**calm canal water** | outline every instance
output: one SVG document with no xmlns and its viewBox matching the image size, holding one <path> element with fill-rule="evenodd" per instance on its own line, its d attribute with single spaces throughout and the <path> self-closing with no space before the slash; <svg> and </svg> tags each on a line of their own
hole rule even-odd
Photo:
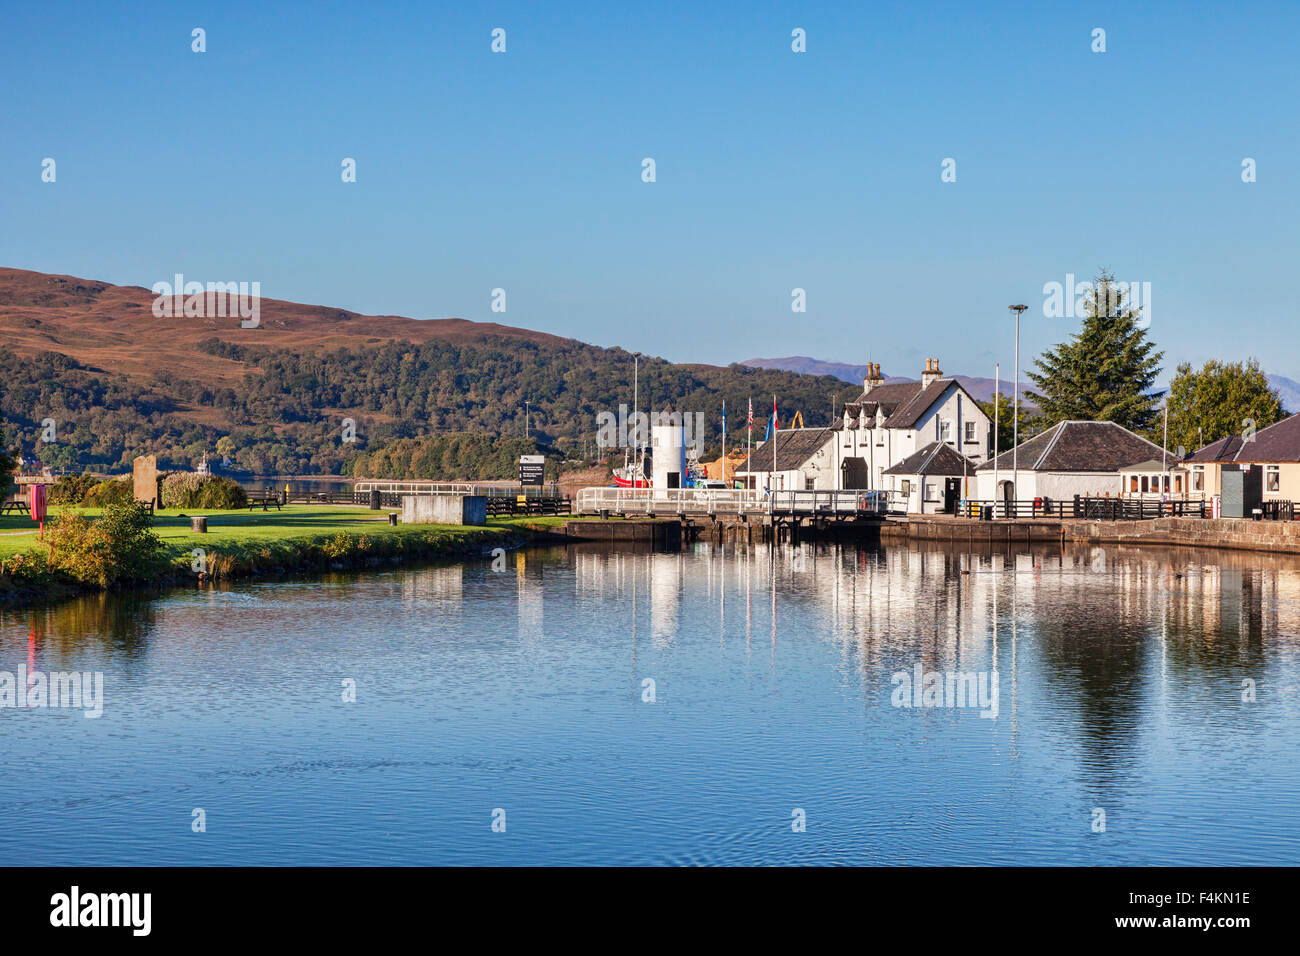
<svg viewBox="0 0 1300 956">
<path fill-rule="evenodd" d="M 512 554 L 498 571 L 489 562 L 173 593 L 157 599 L 104 598 L 0 616 L 0 671 L 103 671 L 103 717 L 89 720 L 73 709 L 0 708 L 5 760 L 0 780 L 0 864 L 796 864 L 1297 864 L 1300 856 L 1300 563 L 1267 556 L 1104 550 L 995 555 L 887 546 L 697 547 L 672 555 L 570 549 Z M 918 670 L 984 675 L 985 706 L 893 706 Z M 191 832 L 196 807 L 205 811 L 206 833 Z M 356 703 L 343 702 L 344 681 L 356 681 Z M 492 830 L 496 810 L 504 811 L 505 833 Z"/>
</svg>

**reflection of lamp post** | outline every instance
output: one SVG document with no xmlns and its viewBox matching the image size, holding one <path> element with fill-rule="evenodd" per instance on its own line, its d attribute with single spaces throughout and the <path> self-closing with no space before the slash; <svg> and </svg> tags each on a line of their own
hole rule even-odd
<svg viewBox="0 0 1300 956">
<path fill-rule="evenodd" d="M 1018 466 L 1019 382 L 1019 327 L 1021 314 L 1029 307 L 1022 304 L 1008 306 L 1009 310 L 1015 313 L 1016 318 L 1015 335 L 1015 362 L 1013 428 L 1013 489 L 1019 494 L 1015 484 L 1019 481 Z"/>
</svg>

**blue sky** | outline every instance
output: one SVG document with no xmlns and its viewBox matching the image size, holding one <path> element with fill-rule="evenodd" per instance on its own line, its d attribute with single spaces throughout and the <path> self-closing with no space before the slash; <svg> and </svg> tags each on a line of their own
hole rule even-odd
<svg viewBox="0 0 1300 956">
<path fill-rule="evenodd" d="M 939 355 L 945 371 L 987 375 L 1013 361 L 1008 303 L 1026 302 L 1021 362 L 1075 330 L 1074 320 L 1044 318 L 1042 285 L 1109 266 L 1119 279 L 1152 283 L 1151 335 L 1174 362 L 1258 356 L 1268 370 L 1300 379 L 1294 275 L 1300 194 L 1299 3 L 669 4 L 316 4 L 309 9 L 262 1 L 255 4 L 9 4 L 0 47 L 0 265 L 149 286 L 178 272 L 198 281 L 261 281 L 263 295 L 381 314 L 494 320 L 691 362 L 798 354 L 849 362 L 881 361 L 887 374 L 919 374 L 925 356 Z M 207 30 L 207 53 L 191 53 L 192 28 Z M 357 183 L 341 182 L 342 158 L 357 159 Z M 807 313 L 791 313 L 792 288 L 806 289 Z M 491 313 L 491 289 L 506 289 L 507 312 Z M 507 53 L 490 52 L 494 27 L 506 29 Z M 656 159 L 657 182 L 641 182 L 642 158 Z M 941 183 L 941 161 L 956 159 L 957 182 Z M 1256 160 L 1258 181 L 1241 182 L 1242 158 Z M 807 31 L 807 53 L 791 52 L 793 28 Z M 43 158 L 57 160 L 57 182 L 41 182 Z M 1091 52 L 1095 27 L 1106 29 L 1106 53 Z"/>
</svg>

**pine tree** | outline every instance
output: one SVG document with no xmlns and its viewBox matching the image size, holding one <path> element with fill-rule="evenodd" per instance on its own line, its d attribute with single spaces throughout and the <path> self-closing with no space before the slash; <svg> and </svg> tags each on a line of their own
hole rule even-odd
<svg viewBox="0 0 1300 956">
<path fill-rule="evenodd" d="M 1084 319 L 1079 332 L 1072 339 L 1049 350 L 1036 360 L 1037 370 L 1027 374 L 1039 391 L 1026 393 L 1038 407 L 1046 427 L 1062 421 L 1077 420 L 1111 421 L 1136 432 L 1146 431 L 1157 423 L 1159 396 L 1150 394 L 1163 356 L 1147 338 L 1146 330 L 1140 327 L 1140 309 L 1129 306 L 1127 293 L 1116 285 L 1113 275 L 1103 270 L 1084 301 Z"/>
</svg>

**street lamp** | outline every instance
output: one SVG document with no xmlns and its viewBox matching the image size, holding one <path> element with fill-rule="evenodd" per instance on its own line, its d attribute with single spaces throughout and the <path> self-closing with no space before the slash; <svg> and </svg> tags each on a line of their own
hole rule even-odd
<svg viewBox="0 0 1300 956">
<path fill-rule="evenodd" d="M 527 399 L 525 402 L 525 438 L 529 438 L 529 409 L 530 403 Z"/>
<path fill-rule="evenodd" d="M 1019 401 L 1019 332 L 1020 318 L 1023 312 L 1027 310 L 1028 306 L 1023 304 L 1009 305 L 1009 310 L 1015 313 L 1015 359 L 1013 410 L 1013 489 L 1017 489 L 1015 483 L 1019 481 L 1018 469 L 1018 433 L 1019 415 L 1018 411 Z"/>
</svg>

